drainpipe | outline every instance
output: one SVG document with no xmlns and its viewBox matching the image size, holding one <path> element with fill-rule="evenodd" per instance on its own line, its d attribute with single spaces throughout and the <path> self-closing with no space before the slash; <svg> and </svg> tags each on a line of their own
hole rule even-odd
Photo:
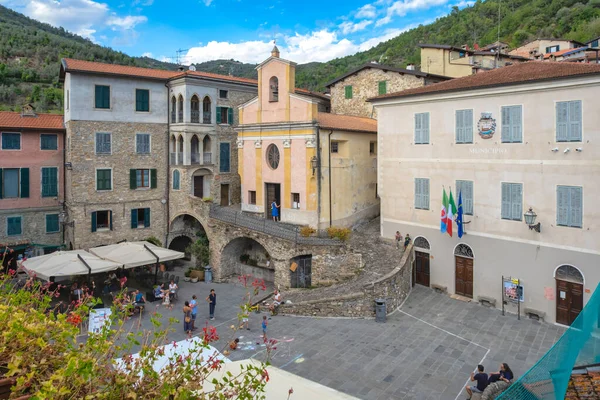
<svg viewBox="0 0 600 400">
<path fill-rule="evenodd" d="M 329 225 L 331 228 L 332 224 L 332 181 L 331 177 L 332 173 L 331 160 L 331 136 L 334 130 L 330 130 L 328 137 L 328 144 L 329 152 L 328 150 L 329 166 L 329 219 Z"/>
<path fill-rule="evenodd" d="M 171 175 L 170 170 L 170 148 L 169 150 L 170 142 L 170 117 L 169 108 L 170 104 L 169 99 L 169 92 L 168 81 L 164 84 L 167 89 L 167 94 L 166 98 L 167 102 L 167 124 L 166 147 L 167 166 L 166 193 L 166 222 L 167 227 L 165 237 L 165 241 L 164 246 L 168 248 L 168 239 L 170 227 L 170 203 L 169 199 L 170 195 L 170 179 Z"/>
<path fill-rule="evenodd" d="M 63 136 L 63 159 L 62 172 L 63 182 L 62 189 L 63 193 L 62 198 L 63 196 L 62 205 L 62 212 L 65 217 L 67 217 L 66 206 L 66 126 L 65 131 L 62 136 Z M 65 249 L 71 250 L 66 246 L 66 238 L 65 231 L 66 225 L 62 223 L 62 243 Z M 74 224 L 73 227 L 74 230 Z"/>
<path fill-rule="evenodd" d="M 317 229 L 319 229 L 321 220 L 321 200 L 322 184 L 321 180 L 322 176 L 322 166 L 320 140 L 320 129 L 317 124 L 316 131 L 317 137 L 316 150 L 317 156 L 317 169 L 318 171 L 317 176 L 318 194 L 317 215 L 318 213 Z"/>
</svg>

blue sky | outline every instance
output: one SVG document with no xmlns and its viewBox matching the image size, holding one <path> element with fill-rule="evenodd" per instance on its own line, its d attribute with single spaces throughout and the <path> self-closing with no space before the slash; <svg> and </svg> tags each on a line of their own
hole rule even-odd
<svg viewBox="0 0 600 400">
<path fill-rule="evenodd" d="M 332 1 L 306 0 L 302 3 L 280 0 L 116 0 L 0 0 L 2 4 L 35 19 L 52 24 L 89 38 L 98 43 L 137 56 L 145 55 L 173 62 L 177 49 L 189 49 L 182 54 L 186 63 L 224 58 L 256 63 L 267 57 L 275 38 L 283 57 L 299 63 L 328 60 L 365 50 L 421 23 L 426 24 L 448 13 L 453 5 L 464 7 L 473 2 L 464 0 L 358 0 Z"/>
</svg>

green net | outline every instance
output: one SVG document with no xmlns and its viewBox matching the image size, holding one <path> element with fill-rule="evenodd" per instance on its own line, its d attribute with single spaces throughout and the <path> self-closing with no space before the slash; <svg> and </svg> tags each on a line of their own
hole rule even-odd
<svg viewBox="0 0 600 400">
<path fill-rule="evenodd" d="M 573 368 L 592 365 L 600 363 L 600 284 L 594 292 L 588 302 L 574 322 L 554 345 L 537 363 L 515 382 L 497 399 L 508 400 L 564 400 Z"/>
</svg>

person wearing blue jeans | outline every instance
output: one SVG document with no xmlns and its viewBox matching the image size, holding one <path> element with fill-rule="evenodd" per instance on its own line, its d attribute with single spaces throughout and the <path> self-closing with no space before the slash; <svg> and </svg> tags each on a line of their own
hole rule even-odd
<svg viewBox="0 0 600 400">
<path fill-rule="evenodd" d="M 209 296 L 205 299 L 209 302 L 209 314 L 210 320 L 214 320 L 214 316 L 216 303 L 216 294 L 214 289 L 211 289 Z"/>
<path fill-rule="evenodd" d="M 196 329 L 195 325 L 195 321 L 197 316 L 197 296 L 193 294 L 191 302 L 189 303 L 192 310 L 191 313 L 192 322 L 191 323 L 191 329 L 194 330 Z"/>
</svg>

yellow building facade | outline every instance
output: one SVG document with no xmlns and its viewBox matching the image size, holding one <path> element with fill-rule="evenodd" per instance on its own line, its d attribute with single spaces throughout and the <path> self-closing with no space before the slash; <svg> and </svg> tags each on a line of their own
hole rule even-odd
<svg viewBox="0 0 600 400">
<path fill-rule="evenodd" d="M 361 220 L 379 215 L 379 202 L 376 195 L 376 121 L 368 118 L 329 114 L 330 101 L 328 96 L 295 88 L 295 63 L 280 58 L 276 46 L 270 57 L 258 66 L 258 96 L 241 105 L 239 110 L 240 122 L 238 129 L 238 162 L 242 185 L 242 211 L 262 214 L 267 218 L 273 218 L 273 201 L 278 207 L 276 213 L 279 221 L 319 228 L 331 226 L 350 226 Z"/>
</svg>

